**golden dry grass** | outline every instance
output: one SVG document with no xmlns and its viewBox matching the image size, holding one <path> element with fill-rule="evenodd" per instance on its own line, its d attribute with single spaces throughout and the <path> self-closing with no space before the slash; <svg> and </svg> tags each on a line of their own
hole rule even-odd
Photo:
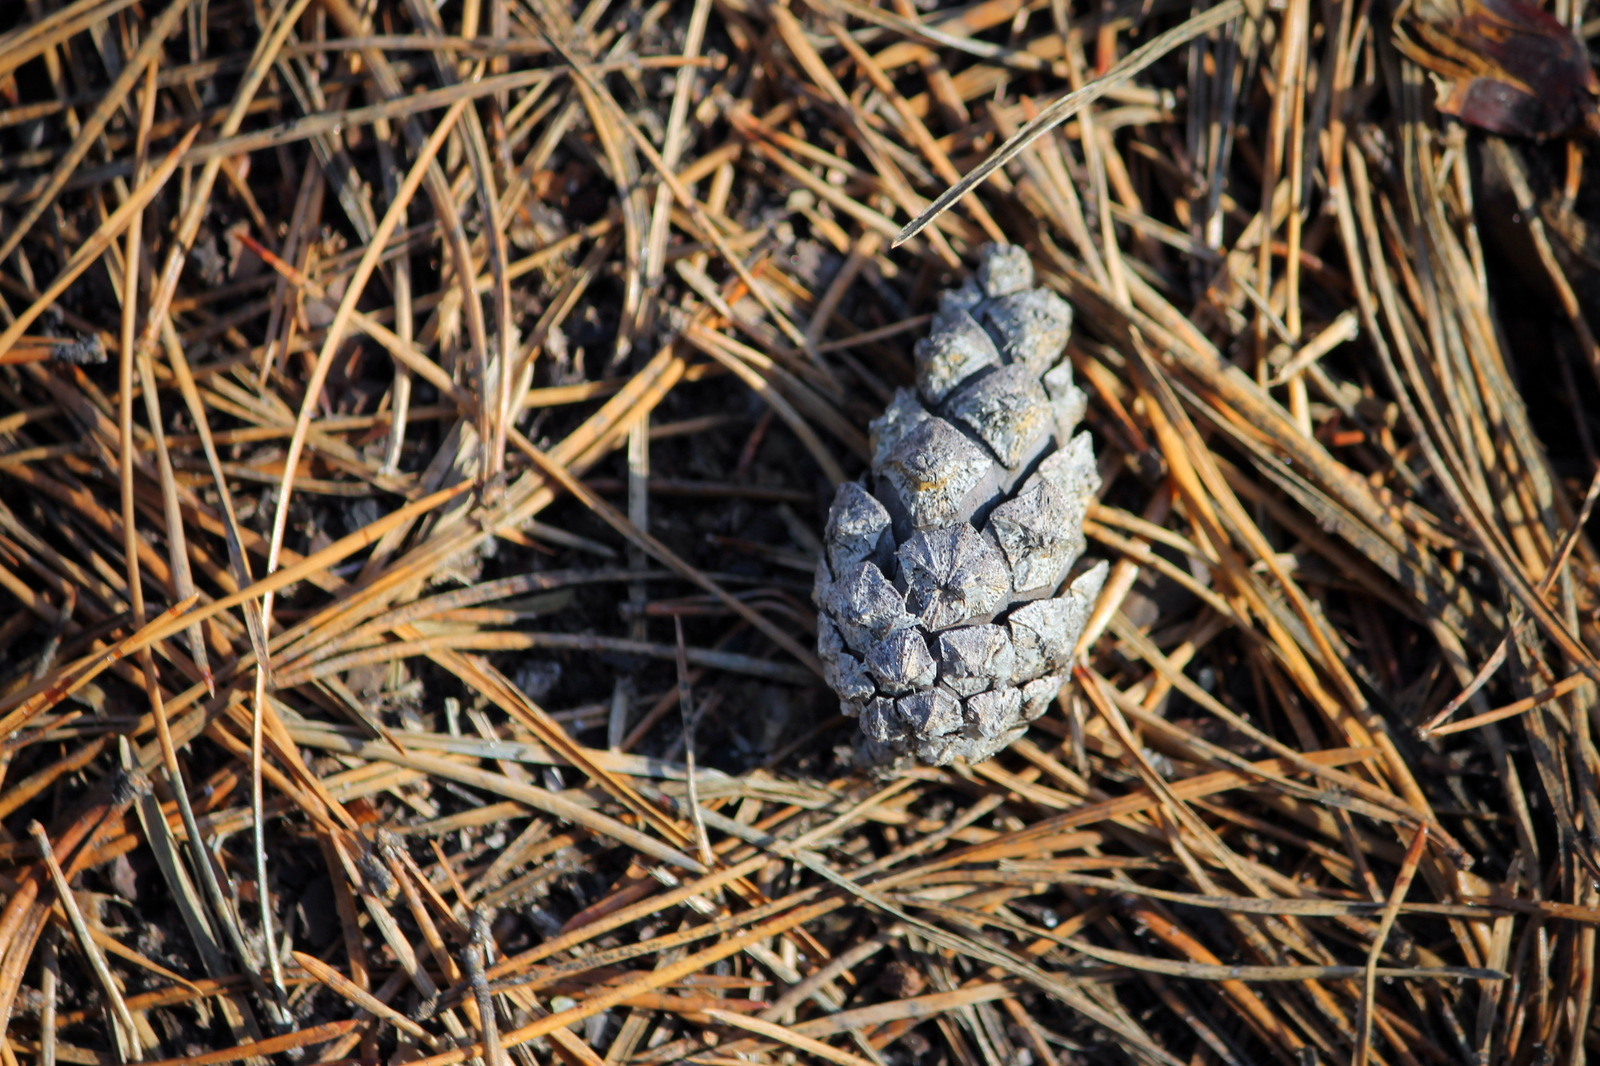
<svg viewBox="0 0 1600 1066">
<path fill-rule="evenodd" d="M 29 0 L 0 15 L 0 1062 L 972 1063 L 1579 1063 L 1596 1045 L 1596 554 L 1583 532 L 1595 498 L 1595 368 L 1583 144 L 1489 139 L 1439 118 L 1424 71 L 1396 49 L 1387 11 L 1351 1 L 1182 5 L 989 0 L 927 12 L 907 0 L 592 1 Z M 935 294 L 991 239 L 1020 243 L 1079 315 L 1072 351 L 1107 483 L 1087 529 L 1113 570 L 1076 681 L 1028 739 L 989 763 L 876 778 L 837 756 L 849 733 L 815 678 L 808 573 L 831 486 L 863 468 L 867 424 L 908 370 Z M 899 248 L 896 234 L 1019 130 L 1035 130 L 1015 157 Z"/>
</svg>

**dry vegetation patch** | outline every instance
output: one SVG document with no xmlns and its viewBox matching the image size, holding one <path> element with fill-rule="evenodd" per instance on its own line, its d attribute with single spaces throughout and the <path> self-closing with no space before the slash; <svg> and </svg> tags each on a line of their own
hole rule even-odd
<svg viewBox="0 0 1600 1066">
<path fill-rule="evenodd" d="M 1595 500 L 1600 206 L 1587 157 L 1594 90 L 1577 5 L 1359 3 L 770 0 L 29 0 L 0 10 L 0 1063 L 221 1062 L 1051 1064 L 1581 1062 L 1597 1045 L 1596 555 L 1584 532 Z M 1018 244 L 1077 313 L 1071 352 L 1104 485 L 1088 514 L 1089 551 L 1113 564 L 1074 681 L 1025 739 L 989 761 L 883 777 L 851 763 L 848 723 L 818 679 L 810 579 L 833 486 L 865 468 L 869 422 L 903 383 L 935 300 L 992 240 Z M 1021 130 L 1014 155 L 903 245 L 899 232 Z"/>
</svg>

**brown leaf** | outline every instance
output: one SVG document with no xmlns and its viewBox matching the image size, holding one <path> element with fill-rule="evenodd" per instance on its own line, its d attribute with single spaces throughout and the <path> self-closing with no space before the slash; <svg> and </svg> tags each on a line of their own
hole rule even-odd
<svg viewBox="0 0 1600 1066">
<path fill-rule="evenodd" d="M 1564 133 L 1593 116 L 1600 89 L 1586 49 L 1569 29 L 1545 11 L 1521 0 L 1461 0 L 1457 3 L 1426 3 L 1404 9 L 1397 20 L 1396 43 L 1406 55 L 1444 81 L 1437 109 L 1468 124 L 1499 134 L 1540 138 Z"/>
</svg>

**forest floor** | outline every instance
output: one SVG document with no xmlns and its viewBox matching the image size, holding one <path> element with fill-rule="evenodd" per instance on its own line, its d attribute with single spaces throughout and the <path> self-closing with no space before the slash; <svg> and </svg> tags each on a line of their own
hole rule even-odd
<svg viewBox="0 0 1600 1066">
<path fill-rule="evenodd" d="M 153 1062 L 1017 1064 L 1575 1064 L 1600 1051 L 1594 991 L 1600 899 L 1600 755 L 1595 746 L 1600 560 L 1585 532 L 1600 484 L 1600 185 L 1587 159 L 1597 85 L 1583 40 L 1596 8 L 1486 0 L 1418 4 L 992 0 L 945 6 L 902 0 L 448 0 L 38 0 L 0 6 L 0 1064 Z M 833 487 L 866 468 L 869 423 L 904 383 L 937 299 L 993 240 L 1019 244 L 1077 314 L 1070 352 L 1105 484 L 1084 528 L 1111 573 L 1068 687 L 1026 737 L 990 761 L 888 774 L 855 763 L 851 722 L 818 676 L 811 580 Z M 900 245 L 901 230 L 1014 137 L 1011 156 Z"/>
</svg>

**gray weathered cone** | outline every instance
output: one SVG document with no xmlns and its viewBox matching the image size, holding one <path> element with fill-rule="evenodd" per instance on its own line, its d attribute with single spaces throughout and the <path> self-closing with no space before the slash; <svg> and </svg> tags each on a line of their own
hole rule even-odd
<svg viewBox="0 0 1600 1066">
<path fill-rule="evenodd" d="M 998 244 L 983 249 L 976 278 L 942 295 L 930 334 L 916 345 L 917 389 L 901 389 L 872 428 L 873 457 L 868 482 L 842 484 L 832 504 L 813 594 L 819 609 L 818 650 L 845 714 L 859 718 L 858 752 L 873 763 L 909 756 L 934 764 L 986 759 L 1016 740 L 1055 698 L 1071 668 L 1073 651 L 1108 571 L 1100 561 L 1060 588 L 1084 549 L 1083 518 L 1100 481 L 1088 432 L 1073 433 L 1087 406 L 1063 354 L 1070 333 L 1072 308 L 1054 293 L 1033 287 L 1033 269 L 1023 249 Z"/>
</svg>

